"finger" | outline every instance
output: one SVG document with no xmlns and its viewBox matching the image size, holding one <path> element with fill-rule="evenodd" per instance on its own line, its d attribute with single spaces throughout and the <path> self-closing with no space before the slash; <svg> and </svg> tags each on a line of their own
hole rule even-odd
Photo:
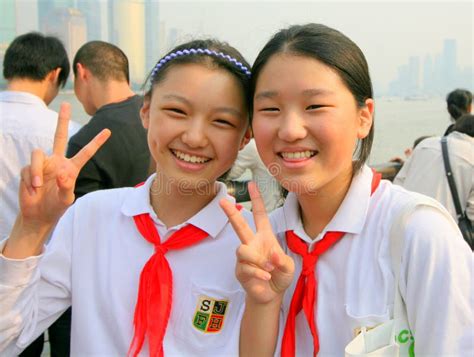
<svg viewBox="0 0 474 357">
<path fill-rule="evenodd" d="M 80 170 L 94 155 L 98 150 L 107 140 L 111 136 L 111 131 L 108 129 L 103 129 L 100 133 L 95 136 L 92 140 L 77 153 L 71 160 L 76 167 Z"/>
<path fill-rule="evenodd" d="M 278 252 L 277 250 L 273 251 L 270 257 L 270 261 L 271 263 L 275 268 L 276 269 L 285 274 L 293 274 L 294 270 L 294 262 L 292 258 L 285 254 L 282 250 Z"/>
<path fill-rule="evenodd" d="M 247 245 L 243 244 L 236 251 L 237 260 L 248 264 L 256 266 L 267 271 L 272 271 L 275 267 L 268 261 L 267 257 L 262 256 L 262 255 L 255 251 L 255 249 Z"/>
<path fill-rule="evenodd" d="M 256 278 L 261 280 L 268 281 L 271 279 L 271 274 L 268 272 L 257 267 L 248 264 L 242 263 L 238 263 L 236 267 L 236 276 L 239 281 L 244 282 L 245 282 L 253 278 Z"/>
<path fill-rule="evenodd" d="M 271 225 L 267 215 L 264 203 L 259 191 L 255 183 L 256 182 L 249 182 L 248 187 L 251 199 L 252 205 L 252 210 L 254 218 L 257 231 L 267 230 L 271 230 Z"/>
<path fill-rule="evenodd" d="M 74 196 L 75 178 L 76 177 L 72 177 L 66 173 L 68 172 L 64 171 L 59 172 L 56 179 L 57 184 L 58 188 L 58 198 L 63 204 L 68 206 L 74 202 L 75 194 Z"/>
<path fill-rule="evenodd" d="M 54 139 L 53 149 L 53 153 L 59 155 L 64 155 L 67 146 L 68 138 L 68 131 L 70 116 L 71 109 L 70 108 L 70 104 L 66 102 L 63 102 L 60 107 Z"/>
<path fill-rule="evenodd" d="M 32 186 L 30 170 L 30 166 L 25 166 L 21 171 L 20 178 L 21 176 L 21 182 L 31 196 L 35 194 L 36 191 L 35 190 L 33 186 Z"/>
<path fill-rule="evenodd" d="M 38 188 L 42 186 L 43 184 L 43 173 L 44 159 L 44 155 L 43 151 L 39 149 L 34 149 L 31 155 L 30 175 L 31 177 L 31 183 L 32 187 Z"/>
<path fill-rule="evenodd" d="M 235 205 L 225 199 L 221 199 L 219 203 L 221 207 L 224 211 L 228 218 L 234 230 L 243 244 L 247 244 L 254 240 L 254 233 L 248 224 L 239 211 L 235 206 Z"/>
</svg>

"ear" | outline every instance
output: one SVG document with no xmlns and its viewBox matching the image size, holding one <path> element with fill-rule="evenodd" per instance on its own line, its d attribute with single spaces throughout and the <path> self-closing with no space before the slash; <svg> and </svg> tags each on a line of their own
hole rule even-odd
<svg viewBox="0 0 474 357">
<path fill-rule="evenodd" d="M 49 72 L 46 77 L 48 81 L 57 86 L 58 85 L 58 81 L 60 73 L 62 69 L 58 67 L 58 68 L 55 69 Z"/>
<path fill-rule="evenodd" d="M 140 115 L 142 122 L 142 124 L 146 130 L 147 129 L 149 128 L 149 123 L 150 107 L 151 101 L 149 97 L 150 96 L 145 95 L 143 104 L 140 110 Z"/>
<path fill-rule="evenodd" d="M 77 63 L 76 66 L 76 77 L 81 79 L 85 79 L 89 76 L 87 68 L 82 65 L 81 63 Z"/>
<path fill-rule="evenodd" d="M 370 98 L 365 101 L 365 106 L 359 109 L 359 125 L 358 129 L 357 134 L 358 139 L 362 139 L 366 137 L 369 133 L 373 123 L 374 105 L 374 100 Z"/>
<path fill-rule="evenodd" d="M 248 126 L 241 141 L 239 148 L 239 150 L 242 150 L 248 143 L 252 137 L 253 136 L 252 133 L 251 128 L 252 127 Z"/>
</svg>

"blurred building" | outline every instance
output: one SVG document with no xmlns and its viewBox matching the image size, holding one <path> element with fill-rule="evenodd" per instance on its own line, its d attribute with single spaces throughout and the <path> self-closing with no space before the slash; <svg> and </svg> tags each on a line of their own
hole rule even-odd
<svg viewBox="0 0 474 357">
<path fill-rule="evenodd" d="M 145 45 L 146 41 L 145 26 L 145 0 L 117 0 L 110 3 L 112 28 L 111 38 L 110 41 L 122 49 L 129 59 L 131 83 L 140 85 L 144 82 L 146 75 L 146 56 Z"/>
<path fill-rule="evenodd" d="M 161 55 L 160 47 L 162 43 L 160 36 L 162 29 L 162 24 L 160 23 L 159 8 L 159 2 L 156 0 L 146 0 L 145 6 L 146 26 L 146 30 L 145 34 L 146 38 L 146 42 L 145 46 L 146 50 L 146 73 L 149 73 L 160 57 Z"/>
<path fill-rule="evenodd" d="M 49 13 L 56 21 L 49 21 L 43 24 L 44 32 L 54 35 L 61 39 L 65 47 L 70 59 L 72 59 L 77 51 L 87 40 L 87 26 L 85 17 L 79 9 L 75 8 L 67 8 L 61 7 L 52 9 Z"/>
</svg>

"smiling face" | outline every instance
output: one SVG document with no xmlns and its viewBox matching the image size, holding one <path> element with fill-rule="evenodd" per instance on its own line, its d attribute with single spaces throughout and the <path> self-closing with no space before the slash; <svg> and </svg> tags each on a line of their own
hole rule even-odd
<svg viewBox="0 0 474 357">
<path fill-rule="evenodd" d="M 242 88 L 236 79 L 229 73 L 222 69 L 210 68 L 201 64 L 181 64 L 170 68 L 164 79 L 154 86 L 151 100 L 146 100 L 140 112 L 144 125 L 148 130 L 148 142 L 151 153 L 156 162 L 158 177 L 166 185 L 178 186 L 184 190 L 205 189 L 206 186 L 213 185 L 215 181 L 231 167 L 236 158 L 238 152 L 246 143 L 250 135 L 248 127 L 247 109 Z"/>
<path fill-rule="evenodd" d="M 354 97 L 343 82 L 338 74 L 328 66 L 312 58 L 281 53 L 273 56 L 262 69 L 257 80 L 254 99 L 253 130 L 258 150 L 265 164 L 285 188 L 298 194 L 326 192 L 330 194 L 342 187 L 348 187 L 352 176 L 352 158 L 358 140 L 368 135 L 372 123 L 373 101 L 369 98 L 364 107 L 358 108 Z"/>
</svg>

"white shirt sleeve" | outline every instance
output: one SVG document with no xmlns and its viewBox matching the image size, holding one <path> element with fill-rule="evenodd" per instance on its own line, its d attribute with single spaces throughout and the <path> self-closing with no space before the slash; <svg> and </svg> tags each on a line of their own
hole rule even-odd
<svg viewBox="0 0 474 357">
<path fill-rule="evenodd" d="M 473 256 L 471 251 L 461 235 L 454 220 L 433 207 L 424 207 L 415 211 L 407 223 L 407 235 L 400 279 L 401 292 L 406 304 L 408 318 L 410 327 L 415 337 L 415 355 L 432 355 L 443 356 L 448 355 L 463 356 L 474 355 L 473 283 Z"/>
<path fill-rule="evenodd" d="M 251 141 L 240 151 L 234 164 L 228 174 L 228 179 L 236 179 L 240 177 L 244 173 L 246 169 L 252 169 L 255 165 L 258 158 L 258 153 L 255 144 Z"/>
<path fill-rule="evenodd" d="M 0 254 L 0 299 L 1 303 L 0 326 L 0 356 L 16 356 L 54 322 L 71 304 L 71 284 L 72 212 L 70 208 L 60 221 L 54 231 L 52 238 L 45 251 L 42 255 L 19 260 L 9 259 Z M 1 251 L 6 242 L 2 242 L 0 246 Z"/>
<path fill-rule="evenodd" d="M 410 160 L 413 155 L 413 153 L 405 162 L 395 177 L 392 183 L 403 187 L 404 182 L 406 177 L 407 172 L 411 163 L 411 160 Z"/>
</svg>

